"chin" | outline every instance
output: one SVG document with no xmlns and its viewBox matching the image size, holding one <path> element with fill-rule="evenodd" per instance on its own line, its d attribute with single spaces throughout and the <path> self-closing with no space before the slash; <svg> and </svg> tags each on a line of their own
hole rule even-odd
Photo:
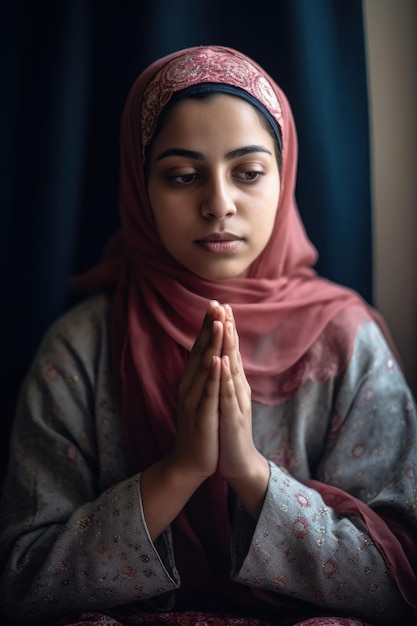
<svg viewBox="0 0 417 626">
<path fill-rule="evenodd" d="M 212 272 L 202 271 L 200 272 L 194 268 L 193 273 L 200 278 L 205 280 L 214 282 L 246 277 L 248 274 L 248 270 L 240 271 L 231 271 L 230 269 L 227 271 Z"/>
</svg>

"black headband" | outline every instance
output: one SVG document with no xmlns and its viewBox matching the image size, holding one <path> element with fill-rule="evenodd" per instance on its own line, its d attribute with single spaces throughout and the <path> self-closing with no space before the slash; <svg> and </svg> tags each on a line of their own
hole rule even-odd
<svg viewBox="0 0 417 626">
<path fill-rule="evenodd" d="M 237 96 L 247 101 L 257 108 L 269 123 L 275 135 L 280 153 L 282 154 L 282 135 L 280 127 L 276 120 L 261 102 L 246 91 L 244 89 L 227 84 L 221 83 L 199 83 L 173 93 L 169 102 L 172 103 L 179 101 L 187 97 L 200 94 L 223 93 Z"/>
</svg>

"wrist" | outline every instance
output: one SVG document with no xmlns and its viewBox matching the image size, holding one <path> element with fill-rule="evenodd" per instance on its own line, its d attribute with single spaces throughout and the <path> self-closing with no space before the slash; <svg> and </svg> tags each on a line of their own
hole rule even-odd
<svg viewBox="0 0 417 626">
<path fill-rule="evenodd" d="M 170 452 L 161 462 L 161 470 L 166 477 L 167 482 L 174 491 L 179 490 L 189 491 L 191 495 L 206 479 L 208 476 L 191 464 L 185 463 L 183 459 L 177 456 L 174 452 Z"/>
<path fill-rule="evenodd" d="M 268 487 L 270 475 L 270 468 L 269 463 L 265 457 L 258 453 L 258 457 L 255 462 L 249 465 L 246 471 L 238 476 L 232 478 L 228 478 L 227 481 L 248 513 L 253 519 L 257 520 L 260 514 Z"/>
<path fill-rule="evenodd" d="M 159 536 L 165 529 L 177 516 L 199 486 L 204 482 L 204 478 L 191 471 L 186 471 L 174 461 L 171 455 L 168 455 L 141 473 L 141 492 L 143 511 L 149 534 L 152 540 Z"/>
</svg>

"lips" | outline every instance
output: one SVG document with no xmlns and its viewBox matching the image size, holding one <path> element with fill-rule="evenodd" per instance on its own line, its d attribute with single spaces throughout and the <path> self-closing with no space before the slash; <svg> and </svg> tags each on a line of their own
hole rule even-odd
<svg viewBox="0 0 417 626">
<path fill-rule="evenodd" d="M 224 232 L 215 232 L 197 240 L 196 239 L 196 244 L 206 251 L 213 254 L 229 254 L 235 251 L 241 244 L 243 240 L 242 238 L 232 233 Z"/>
</svg>

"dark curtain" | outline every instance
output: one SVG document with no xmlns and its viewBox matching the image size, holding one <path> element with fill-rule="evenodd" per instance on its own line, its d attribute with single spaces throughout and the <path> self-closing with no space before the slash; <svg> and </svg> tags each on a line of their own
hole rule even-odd
<svg viewBox="0 0 417 626">
<path fill-rule="evenodd" d="M 274 0 L 269 7 L 244 0 L 62 0 L 55 2 L 12 0 L 0 3 L 1 134 L 0 151 L 0 233 L 1 277 L 0 337 L 2 420 L 2 469 L 5 464 L 8 434 L 19 386 L 45 330 L 56 317 L 72 304 L 67 287 L 68 276 L 94 265 L 100 256 L 105 242 L 118 224 L 119 124 L 124 102 L 131 84 L 141 70 L 155 58 L 179 48 L 200 44 L 216 43 L 238 48 L 258 61 L 283 86 L 293 107 L 299 133 L 300 151 L 297 198 L 309 235 L 321 253 L 317 269 L 323 275 L 355 289 L 371 302 L 371 238 L 367 92 L 361 0 Z"/>
</svg>

